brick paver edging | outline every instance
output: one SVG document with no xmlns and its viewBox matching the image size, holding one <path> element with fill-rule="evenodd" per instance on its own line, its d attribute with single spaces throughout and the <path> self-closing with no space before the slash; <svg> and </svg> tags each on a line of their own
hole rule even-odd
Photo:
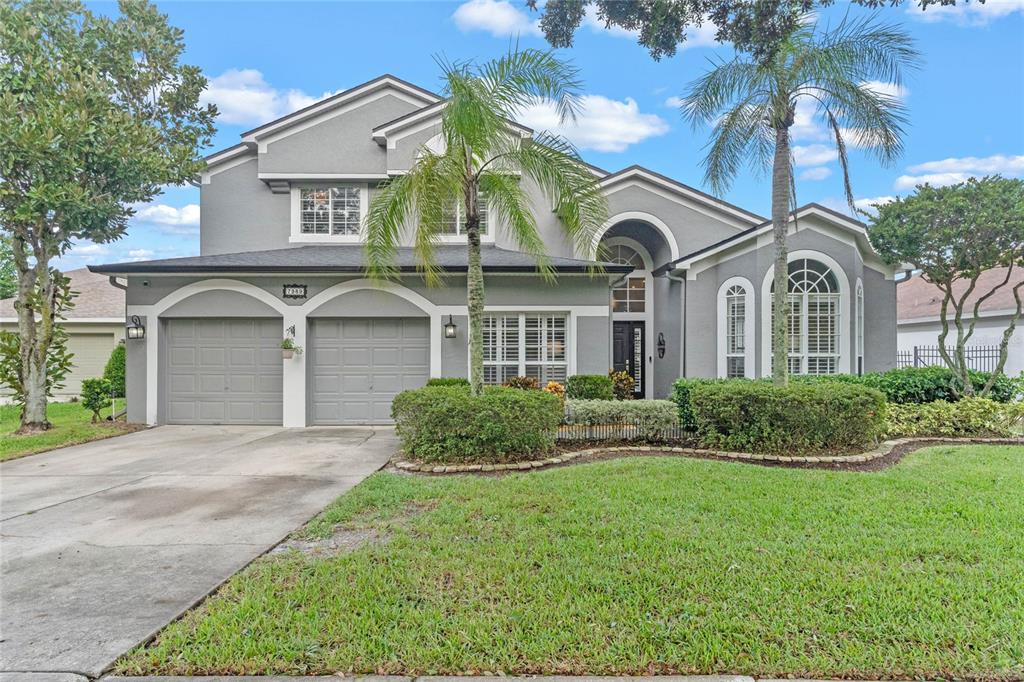
<svg viewBox="0 0 1024 682">
<path fill-rule="evenodd" d="M 660 446 L 601 446 L 577 451 L 567 452 L 543 459 L 503 464 L 433 464 L 400 459 L 393 461 L 394 468 L 411 473 L 448 474 L 519 471 L 543 468 L 568 463 L 587 456 L 617 452 L 679 454 L 757 462 L 768 462 L 802 464 L 862 464 L 888 456 L 896 447 L 916 443 L 941 444 L 969 444 L 973 443 L 1008 444 L 1017 444 L 1021 442 L 1003 438 L 969 438 L 921 437 L 886 440 L 873 449 L 860 454 L 828 456 L 797 457 L 684 447 Z"/>
</svg>

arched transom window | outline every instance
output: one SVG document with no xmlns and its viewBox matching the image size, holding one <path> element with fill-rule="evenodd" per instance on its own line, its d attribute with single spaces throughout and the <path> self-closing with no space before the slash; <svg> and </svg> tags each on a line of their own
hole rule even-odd
<svg viewBox="0 0 1024 682">
<path fill-rule="evenodd" d="M 628 246 L 620 244 L 615 244 L 606 247 L 608 251 L 605 260 L 612 263 L 633 266 L 634 272 L 627 277 L 623 283 L 612 290 L 612 312 L 642 313 L 646 312 L 646 286 L 645 265 L 643 257 L 634 249 Z"/>
<path fill-rule="evenodd" d="M 789 372 L 793 374 L 833 374 L 838 372 L 840 353 L 840 290 L 837 278 L 830 268 L 817 260 L 802 258 L 789 262 L 789 303 L 790 309 L 788 325 L 789 347 Z"/>
</svg>

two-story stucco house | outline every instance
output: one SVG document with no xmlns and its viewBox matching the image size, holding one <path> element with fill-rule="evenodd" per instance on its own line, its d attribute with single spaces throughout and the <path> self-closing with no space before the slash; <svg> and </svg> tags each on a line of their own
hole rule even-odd
<svg viewBox="0 0 1024 682">
<path fill-rule="evenodd" d="M 128 311 L 146 331 L 128 342 L 128 417 L 148 423 L 255 423 L 291 426 L 387 422 L 392 398 L 399 390 L 421 386 L 430 376 L 467 376 L 468 360 L 465 287 L 466 251 L 457 214 L 437 254 L 448 275 L 444 288 L 425 287 L 409 249 L 400 251 L 401 280 L 382 286 L 364 278 L 360 226 L 378 184 L 411 168 L 419 149 L 438 137 L 442 98 L 392 76 L 382 76 L 243 134 L 241 143 L 211 156 L 201 179 L 201 256 L 97 266 L 92 270 L 127 280 Z M 770 225 L 765 218 L 635 165 L 613 173 L 593 169 L 608 198 L 610 216 L 598 239 L 607 247 L 602 275 L 589 271 L 594 252 L 574 253 L 540 191 L 528 186 L 558 279 L 551 285 L 540 278 L 530 257 L 517 251 L 499 224 L 487 224 L 483 254 L 486 292 L 485 371 L 489 383 L 520 374 L 559 382 L 572 374 L 624 369 L 635 376 L 638 396 L 665 397 L 677 376 L 760 376 L 770 372 L 769 331 L 773 254 Z M 895 364 L 896 329 L 894 272 L 874 254 L 862 224 L 814 204 L 796 210 L 789 240 L 792 313 L 791 370 L 798 373 L 841 373 L 887 369 Z M 284 360 L 279 345 L 287 335 L 306 352 Z"/>
</svg>

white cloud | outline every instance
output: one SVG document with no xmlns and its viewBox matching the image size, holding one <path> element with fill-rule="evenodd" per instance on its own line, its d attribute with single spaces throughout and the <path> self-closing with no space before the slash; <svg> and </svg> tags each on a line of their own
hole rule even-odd
<svg viewBox="0 0 1024 682">
<path fill-rule="evenodd" d="M 856 199 L 854 202 L 855 207 L 860 210 L 872 213 L 876 212 L 874 208 L 875 206 L 885 204 L 894 201 L 896 197 L 888 195 L 884 196 Z"/>
<path fill-rule="evenodd" d="M 904 86 L 899 84 L 873 80 L 863 82 L 862 86 L 880 95 L 885 95 L 892 98 L 899 99 L 903 99 L 909 94 L 909 90 Z"/>
<path fill-rule="evenodd" d="M 134 218 L 135 222 L 157 225 L 164 231 L 174 234 L 193 234 L 198 232 L 200 221 L 200 209 L 198 204 L 188 204 L 179 208 L 164 204 L 150 204 L 137 207 Z"/>
<path fill-rule="evenodd" d="M 792 149 L 794 160 L 796 166 L 819 166 L 834 160 L 838 157 L 835 149 L 829 145 L 819 144 L 805 145 L 807 146 L 794 145 Z"/>
<path fill-rule="evenodd" d="M 279 90 L 268 84 L 260 71 L 253 69 L 230 69 L 210 80 L 200 99 L 204 103 L 213 103 L 218 106 L 220 122 L 242 125 L 258 125 L 280 117 L 310 105 L 335 93 L 329 92 L 324 93 L 318 98 L 296 89 L 286 90 Z"/>
<path fill-rule="evenodd" d="M 907 169 L 907 174 L 899 176 L 895 182 L 895 189 L 911 189 L 918 185 L 926 183 L 937 186 L 948 185 L 966 181 L 968 178 L 992 174 L 1000 174 L 1013 177 L 1024 175 L 1024 155 L 1011 156 L 1003 155 L 995 155 L 987 157 L 952 157 L 940 160 L 931 161 L 911 166 Z"/>
<path fill-rule="evenodd" d="M 797 100 L 794 116 L 794 123 L 790 129 L 791 137 L 795 140 L 817 141 L 830 139 L 828 132 L 824 126 L 815 118 L 816 108 L 815 101 L 806 97 L 802 97 Z"/>
<path fill-rule="evenodd" d="M 71 252 L 75 255 L 82 256 L 86 256 L 103 255 L 109 253 L 109 248 L 105 245 L 88 242 L 75 242 L 72 246 Z"/>
<path fill-rule="evenodd" d="M 832 172 L 830 168 L 823 166 L 806 169 L 799 175 L 799 179 L 803 180 L 818 181 L 823 180 L 831 176 Z"/>
<path fill-rule="evenodd" d="M 547 102 L 532 105 L 523 111 L 518 118 L 522 123 L 539 131 L 547 131 L 564 136 L 581 149 L 588 149 L 604 152 L 620 152 L 632 145 L 652 137 L 663 135 L 669 131 L 669 124 L 656 114 L 645 114 L 640 112 L 637 102 L 630 97 L 621 102 L 599 95 L 584 95 L 581 102 L 581 110 L 575 122 L 569 121 L 561 123 L 554 105 Z"/>
<path fill-rule="evenodd" d="M 598 15 L 598 11 L 596 6 L 591 4 L 587 6 L 582 24 L 588 27 L 593 31 L 599 33 L 605 33 L 617 37 L 621 37 L 635 39 L 639 38 L 639 31 L 626 29 L 616 25 L 606 27 L 605 23 Z"/>
<path fill-rule="evenodd" d="M 697 27 L 689 27 L 686 31 L 686 40 L 680 45 L 680 49 L 687 49 L 701 47 L 715 47 L 723 44 L 716 41 L 717 26 L 709 20 L 705 19 L 703 23 Z"/>
<path fill-rule="evenodd" d="M 960 0 L 956 5 L 936 6 L 930 6 L 925 10 L 921 10 L 916 3 L 910 3 L 907 11 L 914 17 L 927 22 L 950 21 L 963 26 L 974 26 L 983 25 L 1014 13 L 1024 11 L 1024 0 L 988 0 L 983 3 L 974 0 L 967 2 Z"/>
<path fill-rule="evenodd" d="M 132 249 L 128 251 L 129 259 L 133 261 L 140 261 L 150 259 L 154 256 L 154 251 L 147 249 Z"/>
<path fill-rule="evenodd" d="M 676 96 L 669 96 L 664 102 L 664 106 L 670 108 L 679 109 L 683 104 L 683 98 Z"/>
<path fill-rule="evenodd" d="M 467 0 L 456 9 L 452 17 L 459 29 L 465 32 L 477 30 L 489 32 L 496 37 L 502 37 L 520 35 L 542 35 L 538 20 L 534 20 L 525 12 L 506 0 Z"/>
</svg>

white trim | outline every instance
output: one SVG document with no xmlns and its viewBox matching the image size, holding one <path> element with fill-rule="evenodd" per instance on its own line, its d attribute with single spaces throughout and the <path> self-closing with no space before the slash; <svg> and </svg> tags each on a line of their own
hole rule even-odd
<svg viewBox="0 0 1024 682">
<path fill-rule="evenodd" d="M 866 303 L 862 279 L 857 277 L 854 292 L 854 342 L 853 364 L 852 373 L 863 372 L 864 361 L 866 350 L 866 340 L 864 327 L 866 323 Z"/>
<path fill-rule="evenodd" d="M 485 305 L 484 313 L 497 312 L 566 312 L 578 317 L 608 317 L 610 313 L 608 306 L 593 305 L 585 306 L 547 305 L 513 305 Z M 435 307 L 442 316 L 455 315 L 468 316 L 468 306 L 462 305 L 439 305 Z"/>
<path fill-rule="evenodd" d="M 369 198 L 369 183 L 349 183 L 335 183 L 321 187 L 300 187 L 294 186 L 290 188 L 290 224 L 289 243 L 314 243 L 333 244 L 360 243 L 364 240 L 363 225 L 368 212 Z M 360 190 L 360 233 L 340 235 L 303 233 L 301 229 L 301 192 L 305 189 L 330 189 L 337 187 L 354 187 Z"/>
<path fill-rule="evenodd" d="M 640 211 L 623 211 L 609 218 L 595 234 L 591 248 L 591 253 L 587 256 L 591 258 L 597 253 L 598 246 L 602 238 L 607 231 L 619 223 L 627 221 L 638 221 L 645 222 L 658 231 L 665 240 L 669 247 L 671 260 L 679 259 L 679 247 L 674 235 L 669 227 L 659 218 L 652 214 Z"/>
<path fill-rule="evenodd" d="M 230 161 L 226 161 L 222 163 L 218 163 L 216 169 L 209 168 L 201 173 L 200 180 L 202 185 L 206 185 L 210 184 L 212 176 L 231 169 L 251 161 L 257 161 L 258 157 L 254 155 L 252 156 L 244 156 Z"/>
<path fill-rule="evenodd" d="M 652 184 L 669 192 L 673 197 L 666 197 L 706 214 L 700 206 L 709 206 L 738 220 L 744 227 L 749 228 L 764 219 L 759 216 L 746 212 L 719 200 L 695 191 L 682 185 L 660 177 L 643 168 L 634 168 L 625 172 L 607 175 L 598 184 L 605 188 L 612 187 L 622 183 L 642 181 Z M 685 202 L 679 200 L 679 196 L 690 200 Z M 617 190 L 610 190 L 605 193 L 610 194 Z M 692 202 L 696 202 L 698 206 L 694 206 Z"/>
<path fill-rule="evenodd" d="M 323 180 L 344 182 L 349 181 L 382 180 L 388 179 L 388 175 L 379 173 L 296 173 L 282 172 L 262 173 L 257 174 L 258 180 L 293 180 L 297 181 L 310 180 Z"/>
<path fill-rule="evenodd" d="M 727 317 L 726 293 L 732 286 L 741 286 L 744 291 L 744 376 L 751 379 L 756 377 L 755 358 L 755 333 L 756 317 L 754 303 L 754 287 L 748 278 L 740 276 L 734 276 L 725 280 L 719 288 L 716 295 L 717 307 L 717 325 L 716 329 L 717 345 L 717 376 L 724 379 L 727 375 L 726 339 L 727 335 Z"/>
<path fill-rule="evenodd" d="M 827 254 L 819 251 L 802 249 L 788 252 L 788 262 L 801 259 L 817 260 L 830 268 L 836 277 L 840 290 L 839 314 L 840 318 L 839 351 L 838 373 L 852 373 L 855 369 L 852 364 L 851 353 L 851 318 L 852 300 L 850 284 L 846 273 L 836 260 Z M 771 374 L 771 311 L 772 295 L 771 290 L 774 274 L 774 263 L 768 269 L 764 277 L 761 288 L 761 375 L 766 376 Z"/>
<path fill-rule="evenodd" d="M 401 120 L 385 124 L 372 131 L 372 139 L 379 144 L 386 142 L 387 149 L 396 149 L 398 141 L 423 130 L 440 124 L 441 113 L 447 104 L 446 100 L 427 106 L 416 112 L 407 115 Z M 521 138 L 528 138 L 533 136 L 534 130 L 518 122 L 509 120 L 509 127 L 518 131 Z M 392 134 L 396 131 L 404 131 L 399 134 Z"/>
<path fill-rule="evenodd" d="M 240 144 L 213 154 L 205 159 L 207 167 L 219 164 L 235 157 L 241 154 L 247 154 L 253 150 L 246 145 Z"/>
<path fill-rule="evenodd" d="M 305 122 L 304 126 L 314 125 L 339 108 L 378 90 L 382 90 L 382 94 L 366 101 L 374 101 L 384 95 L 392 95 L 409 103 L 420 106 L 428 106 L 440 101 L 440 97 L 420 91 L 392 78 L 386 77 L 360 85 L 343 96 L 331 97 L 309 108 L 253 130 L 242 138 L 244 142 L 255 141 L 279 131 L 296 128 L 300 122 Z M 308 121 L 312 118 L 314 123 Z"/>
<path fill-rule="evenodd" d="M 643 313 L 619 312 L 613 312 L 610 290 L 608 308 L 610 312 L 611 322 L 609 326 L 609 348 L 613 347 L 614 321 L 641 321 L 645 322 L 644 337 L 645 341 L 644 355 L 645 359 L 642 378 L 644 385 L 644 397 L 650 399 L 653 395 L 653 385 L 654 327 L 654 312 L 653 259 L 645 247 L 639 242 L 632 238 L 621 236 L 614 236 L 604 240 L 607 245 L 623 245 L 635 250 L 645 263 L 645 304 Z M 616 281 L 625 277 L 631 277 L 632 273 L 616 277 Z"/>
<path fill-rule="evenodd" d="M 564 315 L 566 320 L 566 379 L 577 373 L 577 339 L 578 307 L 524 306 L 485 306 L 484 314 L 504 314 L 515 313 L 519 317 L 518 332 L 518 344 L 519 356 L 517 373 L 521 376 L 525 374 L 525 320 L 525 315 L 541 315 L 545 314 L 553 316 Z M 467 341 L 467 376 L 471 376 L 471 352 Z M 468 316 L 468 309 L 464 308 L 461 314 Z M 526 308 L 536 308 L 531 310 Z"/>
</svg>

